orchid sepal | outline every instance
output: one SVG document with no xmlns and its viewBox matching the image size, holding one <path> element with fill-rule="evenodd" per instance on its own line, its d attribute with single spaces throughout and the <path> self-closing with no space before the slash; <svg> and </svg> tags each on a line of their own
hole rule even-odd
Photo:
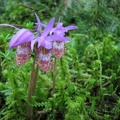
<svg viewBox="0 0 120 120">
<path fill-rule="evenodd" d="M 10 49 L 14 47 L 16 47 L 23 44 L 30 42 L 34 39 L 34 34 L 28 30 L 23 28 L 24 29 L 20 29 L 13 37 L 9 43 L 9 49 Z"/>
</svg>

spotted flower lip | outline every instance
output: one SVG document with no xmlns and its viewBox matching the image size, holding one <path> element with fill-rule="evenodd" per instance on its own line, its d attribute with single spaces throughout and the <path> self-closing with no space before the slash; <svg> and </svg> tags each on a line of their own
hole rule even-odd
<svg viewBox="0 0 120 120">
<path fill-rule="evenodd" d="M 34 34 L 28 30 L 24 28 L 23 28 L 19 30 L 13 37 L 9 43 L 9 49 L 14 48 L 12 47 L 16 47 L 23 44 L 30 42 L 34 39 Z"/>
</svg>

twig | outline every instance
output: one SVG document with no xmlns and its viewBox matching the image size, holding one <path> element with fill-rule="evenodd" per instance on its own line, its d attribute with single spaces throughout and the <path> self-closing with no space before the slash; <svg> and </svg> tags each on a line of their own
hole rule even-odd
<svg viewBox="0 0 120 120">
<path fill-rule="evenodd" d="M 31 10 L 37 10 L 35 11 L 40 10 L 38 8 L 34 8 L 20 3 L 19 5 L 27 8 Z"/>
<path fill-rule="evenodd" d="M 112 82 L 108 82 L 102 85 L 104 87 L 110 84 Z"/>
<path fill-rule="evenodd" d="M 1 48 L 5 45 L 3 44 L 1 45 L 0 46 Z"/>
<path fill-rule="evenodd" d="M 35 114 L 47 114 L 47 112 L 45 111 L 39 111 Z"/>
<path fill-rule="evenodd" d="M 100 113 L 105 114 L 115 115 L 115 114 L 109 111 L 97 110 L 96 111 Z"/>
</svg>

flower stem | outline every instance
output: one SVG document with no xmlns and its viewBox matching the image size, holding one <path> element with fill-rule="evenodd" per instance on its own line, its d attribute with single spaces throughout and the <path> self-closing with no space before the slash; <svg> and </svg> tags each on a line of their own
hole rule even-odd
<svg viewBox="0 0 120 120">
<path fill-rule="evenodd" d="M 102 64 L 100 59 L 100 55 L 98 50 L 97 47 L 95 48 L 97 53 L 98 59 L 100 63 L 99 68 L 100 66 L 100 78 L 99 79 L 100 83 L 100 87 L 102 90 Z"/>
<path fill-rule="evenodd" d="M 32 102 L 32 96 L 33 96 L 35 92 L 36 86 L 38 75 L 38 65 L 35 70 L 35 61 L 36 55 L 34 58 L 32 69 L 30 78 L 29 82 L 28 91 L 28 103 L 29 101 L 28 108 L 28 120 L 33 120 L 33 107 L 31 106 Z"/>
<path fill-rule="evenodd" d="M 53 90 L 52 94 L 56 93 L 55 92 L 55 88 L 56 80 L 57 69 L 56 64 L 57 60 L 58 59 L 54 58 L 54 62 L 53 73 Z"/>
</svg>

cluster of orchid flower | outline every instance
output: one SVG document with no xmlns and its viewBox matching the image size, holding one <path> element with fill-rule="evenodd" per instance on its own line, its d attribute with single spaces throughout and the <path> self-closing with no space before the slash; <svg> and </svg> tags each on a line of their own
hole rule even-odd
<svg viewBox="0 0 120 120">
<path fill-rule="evenodd" d="M 23 28 L 21 29 L 17 28 L 14 26 L 7 24 L 0 24 L 0 26 L 8 26 L 16 28 L 18 31 L 12 38 L 10 42 L 9 43 L 9 49 L 16 47 L 17 47 L 17 51 L 16 53 L 15 60 L 17 65 L 20 66 L 25 63 L 30 59 L 30 52 L 33 51 L 37 53 L 36 63 L 42 71 L 47 72 L 48 72 L 51 70 L 53 63 L 51 57 L 53 54 L 56 58 L 60 58 L 64 55 L 65 51 L 65 42 L 69 41 L 70 39 L 66 37 L 65 38 L 65 33 L 71 30 L 77 29 L 77 26 L 71 26 L 63 27 L 63 23 L 62 23 L 59 21 L 56 27 L 53 28 L 55 20 L 53 17 L 47 25 L 40 22 L 40 20 L 37 14 L 35 12 L 35 14 L 37 21 L 36 26 L 37 24 L 37 34 L 35 37 L 34 33 L 33 33 L 27 29 Z M 45 29 L 42 31 L 43 27 Z"/>
</svg>

